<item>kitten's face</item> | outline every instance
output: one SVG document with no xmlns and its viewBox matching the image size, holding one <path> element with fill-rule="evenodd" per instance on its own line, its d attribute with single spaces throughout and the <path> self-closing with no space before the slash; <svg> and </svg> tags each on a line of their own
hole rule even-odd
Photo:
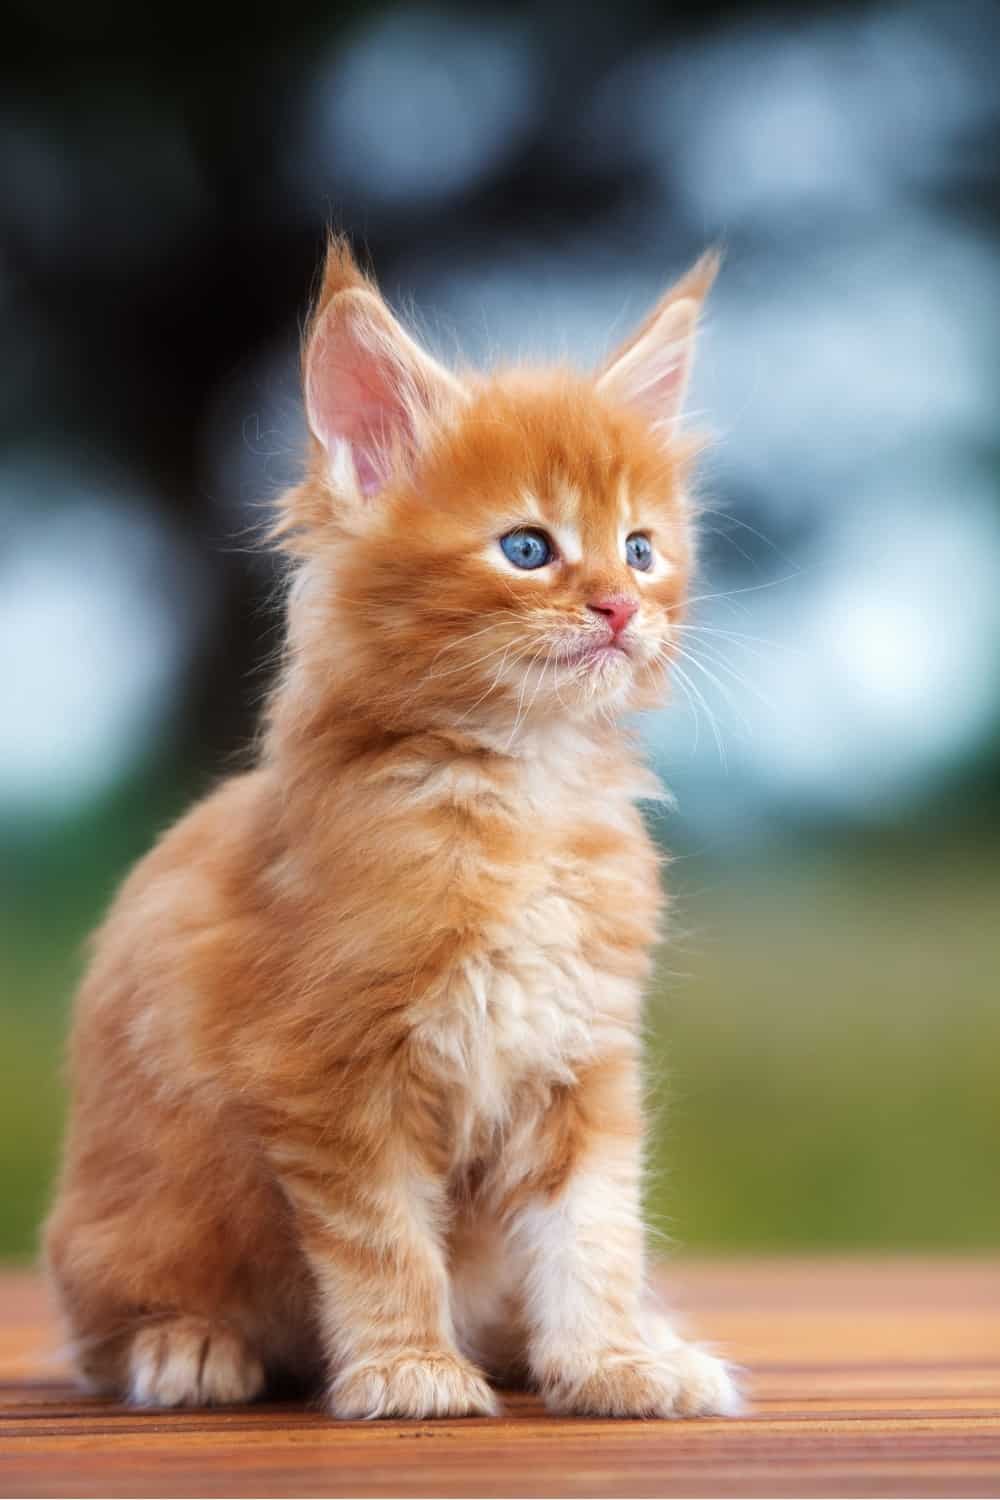
<svg viewBox="0 0 1000 1500">
<path fill-rule="evenodd" d="M 698 314 L 717 267 L 709 256 L 665 296 L 643 326 L 594 377 L 558 371 L 520 371 L 491 379 L 454 377 L 411 340 L 340 244 L 333 244 L 306 351 L 305 394 L 314 447 L 310 478 L 285 501 L 285 526 L 302 539 L 289 545 L 312 556 L 308 584 L 324 595 L 308 641 L 312 656 L 394 727 L 441 724 L 513 733 L 520 727 L 650 705 L 660 697 L 690 569 L 692 540 L 683 480 L 693 451 L 676 433 Z"/>
<path fill-rule="evenodd" d="M 346 645 L 359 656 L 374 691 L 426 719 L 494 727 L 650 705 L 661 694 L 674 626 L 683 603 L 690 562 L 689 524 L 679 461 L 627 413 L 619 412 L 586 381 L 561 374 L 489 383 L 477 393 L 452 429 L 434 445 L 407 483 L 390 486 L 374 506 L 369 525 L 339 550 L 337 587 L 349 601 L 340 612 Z"/>
</svg>

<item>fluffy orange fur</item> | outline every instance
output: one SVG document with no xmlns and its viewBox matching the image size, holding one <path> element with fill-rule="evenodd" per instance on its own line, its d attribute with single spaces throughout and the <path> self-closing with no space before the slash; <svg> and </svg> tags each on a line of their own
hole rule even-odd
<svg viewBox="0 0 1000 1500">
<path fill-rule="evenodd" d="M 333 243 L 305 348 L 304 385 L 312 437 L 306 479 L 283 499 L 275 532 L 291 560 L 286 663 L 271 698 L 255 768 L 224 782 L 165 836 L 127 879 L 101 932 L 76 1007 L 72 1046 L 73 1096 L 64 1167 L 45 1242 L 80 1375 L 92 1386 L 150 1406 L 247 1401 L 278 1380 L 322 1386 L 335 1416 L 457 1416 L 497 1410 L 491 1380 L 528 1379 L 557 1411 L 651 1417 L 729 1411 L 736 1399 L 723 1364 L 677 1337 L 646 1301 L 641 1213 L 640 1001 L 661 905 L 659 862 L 633 801 L 656 790 L 619 725 L 622 713 L 660 700 L 692 563 L 691 512 L 685 486 L 695 447 L 676 430 L 697 315 L 716 266 L 703 259 L 595 377 L 555 369 L 452 375 L 411 341 L 340 241 Z M 546 564 L 525 572 L 506 556 L 499 539 L 527 528 L 551 544 Z M 648 541 L 650 567 L 630 566 L 627 537 Z"/>
</svg>

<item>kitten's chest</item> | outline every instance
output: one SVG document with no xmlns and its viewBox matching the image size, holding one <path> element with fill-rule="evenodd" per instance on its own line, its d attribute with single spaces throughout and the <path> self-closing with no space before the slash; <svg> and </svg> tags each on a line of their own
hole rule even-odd
<svg viewBox="0 0 1000 1500">
<path fill-rule="evenodd" d="M 419 1045 L 452 1097 L 462 1099 L 460 1131 L 504 1121 L 515 1092 L 525 1083 L 570 1083 L 582 1065 L 634 1036 L 649 947 L 655 935 L 658 895 L 656 861 L 634 810 L 624 802 L 596 810 L 571 801 L 561 812 L 553 809 L 546 821 L 525 826 L 519 865 L 511 899 L 473 929 L 422 1009 L 417 1029 Z"/>
</svg>

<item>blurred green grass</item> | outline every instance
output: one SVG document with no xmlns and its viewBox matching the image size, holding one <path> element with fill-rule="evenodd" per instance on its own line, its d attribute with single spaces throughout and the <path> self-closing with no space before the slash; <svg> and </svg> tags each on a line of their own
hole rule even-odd
<svg viewBox="0 0 1000 1500">
<path fill-rule="evenodd" d="M 957 1249 L 1000 1245 L 1000 879 L 995 860 L 974 862 L 957 850 L 944 860 L 872 857 L 794 863 L 777 878 L 766 872 L 688 903 L 695 934 L 668 952 L 664 963 L 689 975 L 661 981 L 650 1008 L 656 1129 L 650 1197 L 655 1218 L 684 1244 L 724 1249 L 894 1248 Z"/>
<path fill-rule="evenodd" d="M 22 1259 L 32 1254 L 53 1177 L 64 1106 L 62 1067 L 63 1037 L 69 997 L 79 971 L 77 935 L 71 925 L 43 935 L 30 930 L 21 922 L 0 925 L 0 1055 L 3 1059 L 3 1082 L 0 1098 L 0 1257 Z"/>
<path fill-rule="evenodd" d="M 650 1093 L 654 1122 L 649 1198 L 654 1220 L 676 1244 L 710 1250 L 845 1248 L 977 1248 L 1000 1242 L 1000 869 L 955 850 L 944 858 L 835 854 L 823 861 L 776 852 L 770 868 L 742 866 L 728 873 L 683 859 L 674 868 L 670 883 L 679 889 L 673 941 L 665 948 L 648 1011 Z M 16 1260 L 32 1256 L 55 1170 L 63 1100 L 60 1073 L 65 1017 L 87 930 L 106 894 L 102 879 L 72 898 L 67 884 L 56 910 L 0 917 L 0 1048 L 5 1063 L 0 1115 L 0 1257 Z"/>
</svg>

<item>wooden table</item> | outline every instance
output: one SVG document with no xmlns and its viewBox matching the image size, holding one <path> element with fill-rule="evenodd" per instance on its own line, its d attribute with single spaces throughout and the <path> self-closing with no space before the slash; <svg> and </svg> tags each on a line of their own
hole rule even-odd
<svg viewBox="0 0 1000 1500">
<path fill-rule="evenodd" d="M 743 1420 L 668 1423 L 553 1421 L 526 1395 L 510 1395 L 502 1419 L 418 1424 L 337 1424 L 302 1406 L 268 1405 L 208 1412 L 138 1414 L 76 1393 L 65 1377 L 43 1291 L 34 1277 L 19 1272 L 0 1277 L 0 1494 L 24 1496 L 786 1496 L 997 1496 L 1000 1492 L 1000 1261 L 679 1262 L 670 1273 L 671 1300 L 691 1323 L 747 1366 L 751 1413 Z"/>
</svg>

